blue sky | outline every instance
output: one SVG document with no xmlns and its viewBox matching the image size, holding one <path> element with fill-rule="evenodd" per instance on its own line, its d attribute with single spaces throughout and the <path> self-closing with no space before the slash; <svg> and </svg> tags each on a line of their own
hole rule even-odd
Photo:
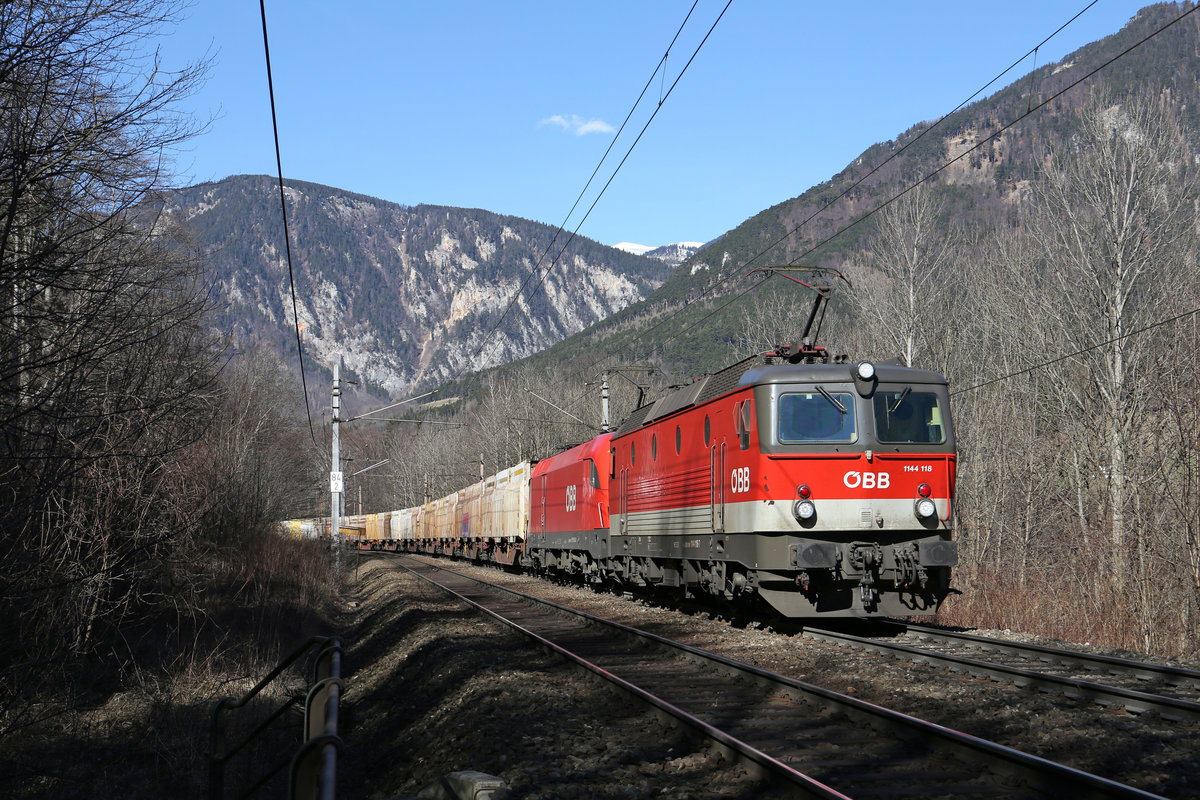
<svg viewBox="0 0 1200 800">
<path fill-rule="evenodd" d="M 487 209 L 573 229 L 725 6 L 725 0 L 701 0 L 650 88 L 577 211 L 567 214 L 693 5 L 691 0 L 512 2 L 449 0 L 422 2 L 331 2 L 267 0 L 266 8 L 284 174 L 405 204 L 425 203 Z M 757 213 L 835 175 L 870 145 L 948 112 L 1085 7 L 1087 2 L 800 2 L 734 0 L 580 230 L 580 234 L 607 244 L 627 241 L 650 245 L 711 239 Z M 177 66 L 211 51 L 216 60 L 206 85 L 186 106 L 201 118 L 216 116 L 207 133 L 190 142 L 176 162 L 182 185 L 240 174 L 276 174 L 259 5 L 248 0 L 200 0 L 161 44 L 166 67 Z M 1037 65 L 1058 61 L 1076 48 L 1121 29 L 1143 3 L 1101 0 L 1038 52 Z M 1034 68 L 1030 57 L 988 92 L 998 89 Z"/>
</svg>

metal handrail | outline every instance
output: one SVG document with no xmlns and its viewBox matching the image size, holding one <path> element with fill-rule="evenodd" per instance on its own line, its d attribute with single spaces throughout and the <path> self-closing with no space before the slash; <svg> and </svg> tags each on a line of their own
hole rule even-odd
<svg viewBox="0 0 1200 800">
<path fill-rule="evenodd" d="M 336 761 L 343 742 L 338 735 L 339 700 L 344 687 L 341 677 L 341 643 L 335 643 L 318 654 L 314 683 L 307 694 L 305 708 L 304 742 L 292 761 L 289 791 L 291 800 L 333 800 L 336 792 Z"/>
<path fill-rule="evenodd" d="M 209 800 L 224 800 L 225 767 L 229 760 L 268 730 L 291 708 L 301 701 L 300 694 L 290 697 L 241 741 L 227 750 L 223 714 L 243 707 L 300 659 L 318 647 L 313 670 L 313 679 L 306 697 L 304 726 L 299 751 L 291 758 L 290 795 L 295 800 L 333 800 L 336 786 L 336 758 L 342 744 L 337 732 L 338 709 L 343 686 L 341 675 L 341 644 L 338 638 L 314 636 L 281 662 L 241 698 L 222 698 L 214 706 L 210 735 L 209 764 Z M 252 795 L 289 762 L 284 761 L 277 764 L 258 780 L 242 798 Z"/>
</svg>

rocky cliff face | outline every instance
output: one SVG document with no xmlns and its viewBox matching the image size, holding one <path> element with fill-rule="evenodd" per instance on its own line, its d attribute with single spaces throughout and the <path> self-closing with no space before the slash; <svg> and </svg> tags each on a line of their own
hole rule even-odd
<svg viewBox="0 0 1200 800">
<path fill-rule="evenodd" d="M 428 206 L 407 207 L 314 184 L 285 182 L 299 320 L 307 359 L 328 370 L 340 354 L 348 371 L 382 393 L 396 395 L 439 383 L 463 371 L 493 366 L 535 353 L 639 300 L 662 283 L 670 267 L 658 260 L 630 254 L 577 238 L 564 250 L 565 234 L 552 243 L 556 229 L 532 221 L 475 210 Z M 250 336 L 276 344 L 285 354 L 294 338 L 292 305 L 276 180 L 265 176 L 236 176 L 220 182 L 203 184 L 176 192 L 167 202 L 166 212 L 187 224 L 207 260 L 222 307 L 221 324 L 237 341 Z"/>
</svg>

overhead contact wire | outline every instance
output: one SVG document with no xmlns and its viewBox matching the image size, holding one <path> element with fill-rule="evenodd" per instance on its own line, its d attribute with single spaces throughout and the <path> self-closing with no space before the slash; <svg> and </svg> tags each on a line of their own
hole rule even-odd
<svg viewBox="0 0 1200 800">
<path fill-rule="evenodd" d="M 529 274 L 515 293 L 501 316 L 484 337 L 488 339 L 494 334 L 516 305 L 531 280 L 538 275 L 542 263 L 556 241 L 614 147 L 621 134 L 652 84 L 655 76 L 663 70 L 668 56 L 698 4 L 695 0 L 673 38 L 664 56 L 659 61 L 617 132 L 562 223 L 544 252 Z M 600 199 L 605 193 L 663 105 L 731 5 L 733 0 L 728 1 L 665 95 L 661 96 L 651 116 L 608 179 L 587 211 L 549 266 L 541 274 L 531 294 L 540 287 L 549 273 L 557 264 Z M 447 383 L 459 380 L 466 370 L 465 364 Z"/>
<path fill-rule="evenodd" d="M 269 49 L 267 26 L 265 11 L 265 0 L 260 0 L 260 7 L 270 103 L 277 165 L 278 183 L 284 232 L 286 257 L 287 261 L 297 349 L 300 365 L 304 398 L 310 434 L 314 445 L 318 446 L 314 429 L 306 377 L 298 313 L 298 305 L 290 246 L 290 236 L 287 215 L 286 198 L 284 190 L 278 130 Z"/>
<path fill-rule="evenodd" d="M 874 215 L 922 184 L 931 180 L 947 168 L 986 144 L 1067 92 L 1090 79 L 1113 63 L 1168 29 L 1200 8 L 1196 6 L 1184 12 L 1179 16 L 1101 64 L 1066 87 L 1009 122 L 965 152 L 945 163 L 916 182 L 832 234 L 792 260 L 792 264 L 812 254 L 829 242 Z M 795 234 L 818 214 L 834 202 L 848 194 L 849 189 L 752 257 L 735 270 L 730 272 L 716 282 L 696 299 L 703 299 L 738 275 L 740 271 Z M 1033 49 L 1037 50 L 1095 4 L 1094 0 Z M 683 312 L 682 307 L 646 331 L 650 333 L 669 322 Z M 706 315 L 685 330 L 690 330 L 730 305 L 725 304 Z M 1013 68 L 1011 66 L 971 96 L 976 96 Z M 916 138 L 922 136 L 951 115 L 947 114 Z M 885 161 L 853 185 L 858 186 L 864 179 L 888 162 Z M 590 368 L 606 359 L 601 359 L 591 364 Z M 764 282 L 760 282 L 751 288 L 758 288 Z M 677 339 L 681 332 L 667 340 Z M 900 154 L 898 150 L 888 161 Z M 1028 57 L 1027 53 L 1016 64 Z M 745 296 L 745 291 L 734 300 Z M 959 104 L 959 109 L 969 101 Z M 909 142 L 905 147 L 911 146 L 913 142 Z"/>
<path fill-rule="evenodd" d="M 632 116 L 643 99 L 647 91 L 653 82 L 655 75 L 664 70 L 664 65 L 668 56 L 664 55 L 647 81 L 641 92 L 629 111 L 618 131 L 613 137 L 609 145 L 567 215 L 543 253 L 525 280 L 514 294 L 504 312 L 485 337 L 487 339 L 496 332 L 511 311 L 515 307 L 527 286 L 534 277 L 538 275 L 542 264 L 546 257 L 552 249 L 559 236 L 565 229 L 567 222 L 572 216 L 603 165 Z M 579 228 L 578 224 L 575 230 L 546 270 L 541 272 L 541 276 L 533 290 L 535 292 L 544 281 L 546 276 L 554 267 L 572 241 Z M 673 47 L 699 1 L 695 0 L 691 8 L 677 31 L 668 47 L 667 52 Z M 629 152 L 614 171 L 613 175 L 601 190 L 596 199 L 597 202 L 628 157 Z M 466 368 L 464 365 L 452 380 L 456 380 L 462 375 Z M 637 143 L 637 139 L 629 149 L 631 151 Z M 664 98 L 657 103 L 659 108 L 665 98 Z M 588 212 L 596 205 L 594 201 Z M 579 224 L 586 220 L 587 214 Z M 651 115 L 651 121 L 655 118 Z M 644 127 L 642 133 L 646 132 Z M 638 138 L 640 141 L 641 133 Z"/>
<path fill-rule="evenodd" d="M 675 34 L 665 53 L 648 79 L 640 94 L 631 107 L 620 127 L 612 139 L 588 180 L 536 264 L 518 291 L 518 297 L 541 266 L 542 263 L 553 247 L 559 236 L 564 231 L 569 220 L 576 210 L 606 160 L 653 82 L 655 75 L 661 73 L 665 80 L 665 66 L 670 52 L 694 11 L 699 0 L 695 0 L 691 8 Z M 515 296 L 505 313 L 510 310 L 516 299 Z M 660 91 L 659 105 L 663 100 Z"/>
<path fill-rule="evenodd" d="M 701 298 L 724 285 L 780 244 L 793 236 L 823 212 L 847 196 L 874 174 L 900 156 L 925 136 L 939 127 L 949 118 L 982 94 L 1017 66 L 1059 34 L 1095 5 L 1099 0 L 1093 0 L 1031 49 L 1024 54 L 931 125 L 856 180 L 838 195 L 825 203 L 790 230 L 758 252 L 744 263 L 718 280 Z M 682 308 L 647 331 L 652 332 L 681 313 Z M 793 265 L 800 258 L 811 254 L 811 250 L 802 256 L 792 260 Z M 835 236 L 847 229 L 841 229 Z M 712 313 L 701 320 L 708 319 Z"/>
<path fill-rule="evenodd" d="M 950 392 L 952 396 L 979 389 L 989 385 L 1034 372 L 1100 348 L 1172 323 L 1200 313 L 1200 307 L 1169 318 L 1152 323 L 1143 327 L 1055 358 L 1018 371 Z"/>
<path fill-rule="evenodd" d="M 1053 32 L 951 110 L 855 181 L 838 195 L 824 204 L 802 221 L 794 228 L 763 251 L 765 253 L 796 233 L 803 227 L 833 205 L 846 197 L 874 174 L 897 158 L 928 134 L 943 124 L 948 118 L 962 109 L 1024 61 L 1031 55 L 1035 55 L 1035 68 L 1030 74 L 1031 80 L 1036 70 L 1036 55 L 1040 49 L 1095 5 L 1100 0 L 1093 0 Z"/>
<path fill-rule="evenodd" d="M 973 153 L 1025 119 L 1068 92 L 1087 81 L 1104 69 L 1198 10 L 1200 6 L 1194 6 L 1182 14 L 1085 74 L 1062 89 L 1002 126 L 957 156 L 949 160 L 911 185 L 814 245 L 795 259 L 798 260 L 810 255 L 832 240 L 878 213 L 913 190 L 934 178 L 954 164 Z"/>
<path fill-rule="evenodd" d="M 550 266 L 542 276 L 534 290 L 534 291 L 541 286 L 549 272 L 556 266 L 567 248 L 576 236 L 580 228 L 597 205 L 599 201 L 631 154 L 634 149 L 653 121 L 662 105 L 674 90 L 716 27 L 732 3 L 732 0 L 729 0 L 724 7 L 693 53 L 671 85 L 667 90 L 665 94 L 660 94 L 660 98 L 654 111 L 635 139 L 626 152 L 622 159 L 608 179 L 603 187 L 575 228 L 568 239 L 559 252 Z M 601 359 L 594 362 L 583 370 L 577 371 L 576 374 L 580 374 L 606 359 Z M 666 60 L 665 54 L 662 63 Z M 653 74 L 650 80 L 653 81 Z M 692 5 L 694 10 L 695 4 Z M 644 95 L 645 89 L 642 90 Z M 616 137 L 613 138 L 615 143 Z M 607 150 L 605 156 L 607 158 Z"/>
<path fill-rule="evenodd" d="M 543 273 L 534 291 L 542 284 L 549 273 L 559 262 L 566 249 L 577 235 L 579 230 L 596 206 L 632 153 L 656 117 L 663 104 L 676 87 L 734 0 L 728 0 L 723 9 L 663 97 L 659 101 L 651 115 L 610 176 L 555 258 L 553 262 Z"/>
</svg>

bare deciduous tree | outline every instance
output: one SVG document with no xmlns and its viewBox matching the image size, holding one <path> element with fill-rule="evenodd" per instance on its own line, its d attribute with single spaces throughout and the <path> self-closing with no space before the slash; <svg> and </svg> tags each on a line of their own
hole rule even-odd
<svg viewBox="0 0 1200 800">
<path fill-rule="evenodd" d="M 150 0 L 65 1 L 0 4 L 0 384 L 0 557 L 7 567 L 0 579 L 0 610 L 14 635 L 2 654 L 0 686 L 16 687 L 54 678 L 70 659 L 86 656 L 99 646 L 98 625 L 114 627 L 145 602 L 167 542 L 194 531 L 184 510 L 191 494 L 174 458 L 201 434 L 207 421 L 203 394 L 213 374 L 212 351 L 200 330 L 208 295 L 185 248 L 172 241 L 171 221 L 155 216 L 152 193 L 164 179 L 169 151 L 195 130 L 190 121 L 173 113 L 172 104 L 190 91 L 203 74 L 203 64 L 172 74 L 163 73 L 147 41 L 172 19 L 179 6 Z"/>
<path fill-rule="evenodd" d="M 920 184 L 882 210 L 876 217 L 876 231 L 869 242 L 870 262 L 876 271 L 874 275 L 856 274 L 853 297 L 865 324 L 873 327 L 898 354 L 905 365 L 945 370 L 950 341 L 950 291 L 957 283 L 947 268 L 954 259 L 958 236 L 941 221 L 942 205 L 927 184 Z"/>
<path fill-rule="evenodd" d="M 1126 338 L 1156 320 L 1161 304 L 1188 273 L 1188 257 L 1194 250 L 1195 169 L 1184 134 L 1168 106 L 1137 98 L 1119 105 L 1101 93 L 1083 113 L 1079 132 L 1072 142 L 1048 155 L 1042 180 L 1037 183 L 1038 212 L 1029 225 L 1046 256 L 1045 292 L 1052 293 L 1063 342 L 1086 351 L 1078 357 L 1090 396 L 1081 402 L 1081 411 L 1098 421 L 1098 452 L 1103 453 L 1112 562 L 1118 580 L 1125 574 L 1126 518 L 1131 500 L 1128 452 L 1149 397 L 1151 346 Z"/>
<path fill-rule="evenodd" d="M 735 344 L 738 350 L 745 354 L 765 352 L 783 344 L 799 342 L 802 337 L 803 329 L 811 310 L 814 297 L 810 291 L 790 284 L 782 290 L 768 291 L 766 287 L 761 288 L 751 302 L 744 302 L 740 316 L 740 331 Z"/>
</svg>

